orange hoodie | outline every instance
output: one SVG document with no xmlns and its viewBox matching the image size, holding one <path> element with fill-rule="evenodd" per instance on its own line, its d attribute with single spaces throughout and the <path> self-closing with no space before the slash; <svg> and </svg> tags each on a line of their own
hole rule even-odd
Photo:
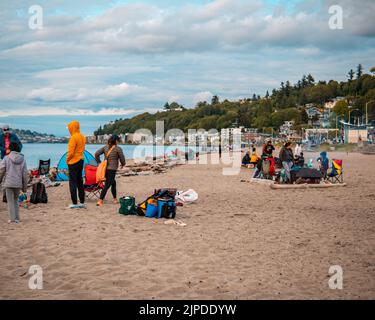
<svg viewBox="0 0 375 320">
<path fill-rule="evenodd" d="M 70 165 L 74 164 L 84 159 L 84 153 L 86 141 L 86 138 L 81 134 L 80 129 L 80 125 L 78 121 L 74 121 L 70 123 L 69 122 L 68 127 L 69 131 L 71 135 L 71 137 L 68 144 L 68 152 L 66 160 L 67 164 Z"/>
</svg>

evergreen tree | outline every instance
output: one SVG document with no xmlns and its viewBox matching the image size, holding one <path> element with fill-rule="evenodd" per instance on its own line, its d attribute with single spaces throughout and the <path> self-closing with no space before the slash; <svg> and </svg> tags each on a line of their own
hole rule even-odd
<svg viewBox="0 0 375 320">
<path fill-rule="evenodd" d="M 303 75 L 301 82 L 302 88 L 305 88 L 307 85 L 308 84 L 307 79 L 305 75 Z"/>
<path fill-rule="evenodd" d="M 164 105 L 164 110 L 170 110 L 170 106 L 168 102 L 167 101 Z"/>
<path fill-rule="evenodd" d="M 363 67 L 360 63 L 357 67 L 357 71 L 356 74 L 358 80 L 362 75 L 363 73 Z"/>
<path fill-rule="evenodd" d="M 353 69 L 350 69 L 349 74 L 348 72 L 348 77 L 349 81 L 352 81 L 354 78 L 354 73 Z"/>
<path fill-rule="evenodd" d="M 309 85 L 313 85 L 315 82 L 315 80 L 311 74 L 308 74 L 307 79 L 308 86 Z"/>
<path fill-rule="evenodd" d="M 214 105 L 221 103 L 220 102 L 219 97 L 216 95 L 215 94 L 212 98 L 211 104 Z"/>
</svg>

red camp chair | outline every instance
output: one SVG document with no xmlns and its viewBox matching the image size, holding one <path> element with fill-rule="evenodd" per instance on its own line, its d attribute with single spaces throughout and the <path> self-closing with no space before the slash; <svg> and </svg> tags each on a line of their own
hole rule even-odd
<svg viewBox="0 0 375 320">
<path fill-rule="evenodd" d="M 99 183 L 99 185 L 96 181 L 96 176 L 97 168 L 96 166 L 92 166 L 87 164 L 84 169 L 85 175 L 85 180 L 84 189 L 87 194 L 87 197 L 90 199 L 99 198 L 100 196 L 101 191 L 104 187 L 103 183 Z"/>
</svg>

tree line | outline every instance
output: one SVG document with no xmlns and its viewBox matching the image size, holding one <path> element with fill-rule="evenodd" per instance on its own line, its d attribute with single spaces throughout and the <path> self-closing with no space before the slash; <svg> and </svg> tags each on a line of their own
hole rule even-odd
<svg viewBox="0 0 375 320">
<path fill-rule="evenodd" d="M 281 82 L 280 87 L 275 89 L 271 93 L 267 91 L 263 97 L 254 93 L 251 97 L 236 101 L 222 100 L 216 95 L 209 101 L 198 102 L 194 108 L 186 108 L 176 102 L 164 104 L 164 110 L 153 114 L 149 113 L 143 113 L 129 119 L 120 119 L 97 129 L 94 135 L 111 134 L 132 133 L 139 129 L 148 129 L 155 134 L 155 121 L 164 121 L 165 130 L 176 128 L 186 131 L 190 129 L 215 129 L 219 130 L 223 128 L 243 126 L 250 128 L 256 128 L 262 131 L 272 130 L 277 131 L 284 121 L 294 121 L 297 130 L 303 127 L 308 127 L 308 118 L 305 105 L 312 104 L 322 109 L 325 102 L 340 96 L 345 99 L 335 106 L 333 116 L 338 115 L 346 120 L 349 106 L 364 111 L 366 103 L 375 99 L 375 67 L 370 70 L 371 74 L 364 73 L 362 65 L 360 63 L 355 70 L 349 70 L 346 81 L 339 82 L 334 80 L 324 81 L 316 81 L 311 74 L 303 75 L 301 79 L 294 84 L 289 81 Z M 375 119 L 375 103 L 369 109 L 369 119 Z"/>
</svg>

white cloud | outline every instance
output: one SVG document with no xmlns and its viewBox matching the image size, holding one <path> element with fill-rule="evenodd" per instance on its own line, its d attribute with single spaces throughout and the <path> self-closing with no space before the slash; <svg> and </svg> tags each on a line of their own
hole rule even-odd
<svg viewBox="0 0 375 320">
<path fill-rule="evenodd" d="M 212 100 L 213 94 L 209 91 L 203 91 L 205 92 L 201 92 L 194 95 L 193 100 L 193 104 L 195 105 L 199 102 L 203 102 L 205 101 L 210 102 L 211 98 Z"/>
<path fill-rule="evenodd" d="M 45 87 L 45 88 L 34 89 L 27 94 L 27 98 L 29 99 L 36 100 L 55 101 L 66 100 L 72 97 L 68 97 L 66 93 L 65 93 L 59 89 L 57 89 L 49 87 Z"/>
<path fill-rule="evenodd" d="M 342 3 L 346 17 L 344 30 L 336 32 L 329 29 L 327 7 L 330 1 L 326 0 L 320 11 L 307 13 L 303 11 L 273 15 L 266 11 L 264 0 L 216 0 L 203 5 L 190 4 L 173 10 L 165 10 L 161 7 L 138 3 L 118 5 L 99 15 L 90 18 L 63 16 L 48 17 L 44 29 L 36 33 L 25 32 L 21 34 L 15 32 L 18 44 L 14 44 L 2 53 L 7 57 L 16 56 L 39 55 L 40 57 L 56 54 L 60 56 L 79 53 L 88 54 L 94 50 L 111 52 L 151 53 L 181 51 L 201 51 L 220 48 L 236 50 L 249 47 L 254 48 L 272 46 L 297 47 L 313 46 L 330 48 L 334 45 L 347 46 L 356 34 L 369 36 L 375 34 L 374 20 L 369 15 L 375 8 L 375 4 L 367 0 L 362 0 L 363 5 L 352 5 L 349 0 L 336 0 L 338 4 Z M 6 37 L 0 44 L 13 43 L 15 38 Z"/>
<path fill-rule="evenodd" d="M 312 0 L 301 0 L 297 6 L 288 5 L 288 9 L 282 4 L 276 7 L 263 0 L 221 0 L 190 3 L 186 5 L 162 6 L 159 1 L 156 5 L 137 3 L 116 4 L 103 0 L 61 1 L 53 0 L 41 3 L 45 9 L 45 25 L 42 31 L 30 31 L 23 17 L 15 17 L 14 12 L 23 1 L 5 1 L 2 5 L 0 31 L 0 107 L 2 114 L 19 111 L 26 107 L 33 110 L 46 105 L 56 107 L 50 112 L 61 112 L 66 109 L 96 112 L 107 106 L 105 113 L 115 106 L 128 106 L 132 109 L 144 110 L 144 106 L 162 106 L 164 102 L 174 100 L 187 106 L 202 100 L 210 100 L 213 92 L 223 99 L 252 95 L 253 91 L 260 94 L 277 86 L 283 80 L 297 80 L 305 73 L 312 72 L 317 77 L 345 77 L 346 72 L 360 62 L 367 68 L 372 67 L 375 29 L 373 14 L 374 0 L 322 0 L 320 9 Z M 328 7 L 331 3 L 343 5 L 345 18 L 343 30 L 333 31 L 328 28 Z M 101 8 L 89 17 L 87 11 L 91 11 L 93 1 Z M 65 13 L 56 14 L 56 7 Z"/>
<path fill-rule="evenodd" d="M 93 116 L 116 115 L 123 116 L 143 112 L 156 112 L 161 110 L 157 108 L 134 109 L 132 108 L 108 107 L 104 107 L 98 110 L 78 109 L 70 109 L 54 107 L 35 107 L 23 110 L 22 116 L 35 116 L 46 115 L 55 116 L 59 115 L 72 116 Z M 19 116 L 20 114 L 19 110 L 14 110 L 2 111 L 0 108 L 0 117 L 9 116 Z"/>
</svg>

